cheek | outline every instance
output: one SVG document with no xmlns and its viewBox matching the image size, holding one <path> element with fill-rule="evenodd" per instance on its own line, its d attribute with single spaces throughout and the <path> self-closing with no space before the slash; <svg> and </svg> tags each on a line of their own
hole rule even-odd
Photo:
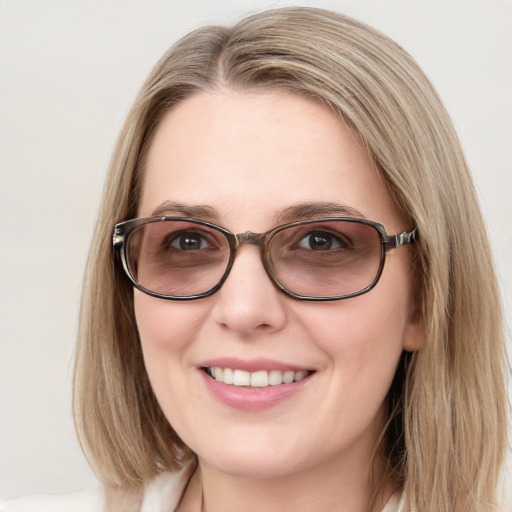
<svg viewBox="0 0 512 512">
<path fill-rule="evenodd" d="M 315 305 L 311 315 L 302 314 L 302 321 L 305 329 L 312 333 L 320 349 L 328 356 L 333 377 L 337 387 L 355 408 L 364 408 L 366 404 L 373 404 L 373 408 L 378 407 L 384 399 L 394 376 L 398 362 L 409 332 L 409 288 L 405 279 L 397 279 L 395 274 L 395 280 L 384 277 L 373 290 L 361 296 L 337 303 Z"/>
<path fill-rule="evenodd" d="M 134 301 L 135 315 L 142 347 L 146 369 L 156 395 L 162 406 L 174 398 L 169 390 L 182 384 L 182 380 L 178 379 L 179 375 L 192 365 L 189 355 L 190 342 L 196 335 L 202 324 L 202 316 L 195 308 L 191 308 L 189 304 L 165 301 L 148 296 L 135 290 Z"/>
<path fill-rule="evenodd" d="M 182 434 L 191 431 L 191 422 L 198 417 L 194 405 L 197 400 L 194 376 L 198 372 L 194 371 L 193 345 L 199 331 L 204 323 L 204 306 L 196 302 L 176 302 L 157 299 L 135 291 L 134 302 L 135 312 L 144 359 L 145 366 L 155 395 L 165 416 L 176 432 Z"/>
<path fill-rule="evenodd" d="M 401 352 L 408 321 L 408 302 L 406 297 L 391 293 L 383 294 L 374 289 L 367 294 L 336 303 L 320 305 L 312 315 L 302 314 L 302 318 L 309 317 L 308 322 L 310 332 L 316 332 L 316 337 L 325 350 L 333 355 L 334 360 L 337 356 L 341 357 L 345 354 L 353 357 L 342 358 L 348 362 L 377 358 L 384 355 L 391 350 Z"/>
<path fill-rule="evenodd" d="M 200 329 L 204 321 L 204 312 L 197 301 L 192 302 L 186 301 L 182 302 L 157 299 L 135 290 L 134 295 L 134 305 L 136 321 L 144 351 L 159 351 L 178 352 L 188 345 L 190 340 Z"/>
</svg>

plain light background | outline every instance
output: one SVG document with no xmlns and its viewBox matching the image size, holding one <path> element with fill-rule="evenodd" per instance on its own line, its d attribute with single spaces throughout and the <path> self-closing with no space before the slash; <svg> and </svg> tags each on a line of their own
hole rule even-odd
<svg viewBox="0 0 512 512">
<path fill-rule="evenodd" d="M 302 1 L 226 0 L 219 2 L 204 0 L 131 1 L 127 0 L 0 0 L 0 465 L 0 497 L 7 498 L 34 492 L 62 493 L 88 486 L 95 481 L 83 458 L 74 435 L 71 413 L 71 374 L 81 281 L 88 247 L 105 174 L 114 142 L 137 90 L 159 56 L 180 36 L 207 22 L 230 23 L 246 13 L 283 5 L 313 5 L 341 11 L 367 22 L 401 43 L 417 60 L 438 89 L 457 127 L 474 175 L 492 239 L 509 325 L 512 300 L 512 167 L 512 0 L 362 0 Z"/>
</svg>

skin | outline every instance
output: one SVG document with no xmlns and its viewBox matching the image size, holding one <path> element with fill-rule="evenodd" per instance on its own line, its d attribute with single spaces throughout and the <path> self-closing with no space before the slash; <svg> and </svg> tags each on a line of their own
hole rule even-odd
<svg viewBox="0 0 512 512">
<path fill-rule="evenodd" d="M 264 510 L 277 511 L 368 510 L 370 458 L 383 422 L 383 404 L 402 350 L 418 350 L 424 334 L 411 313 L 410 255 L 407 246 L 390 252 L 379 284 L 371 292 L 352 299 L 322 303 L 292 300 L 277 290 L 265 274 L 257 246 L 243 246 L 225 284 L 215 295 L 200 300 L 180 302 L 158 300 L 135 290 L 135 311 L 148 374 L 165 415 L 183 440 L 198 456 L 200 468 L 182 503 L 181 510 L 198 510 L 202 486 L 205 511 L 217 512 Z M 238 92 L 223 90 L 198 94 L 182 102 L 162 120 L 149 151 L 138 214 L 149 217 L 163 202 L 174 201 L 194 206 L 207 205 L 215 210 L 205 218 L 236 233 L 267 231 L 276 225 L 275 215 L 284 209 L 302 203 L 335 202 L 356 210 L 369 219 L 381 222 L 390 235 L 412 228 L 404 223 L 360 142 L 326 107 L 303 97 L 283 92 Z M 230 356 L 245 360 L 262 357 L 316 370 L 298 393 L 270 408 L 258 411 L 236 410 L 214 399 L 205 384 L 204 374 L 198 367 L 202 360 Z M 392 491 L 390 484 L 374 509 L 380 510 Z"/>
</svg>

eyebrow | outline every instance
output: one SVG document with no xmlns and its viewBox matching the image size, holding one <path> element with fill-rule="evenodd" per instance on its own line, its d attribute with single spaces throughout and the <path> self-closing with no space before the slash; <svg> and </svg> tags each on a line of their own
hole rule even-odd
<svg viewBox="0 0 512 512">
<path fill-rule="evenodd" d="M 166 201 L 153 210 L 152 216 L 179 216 L 199 218 L 213 218 L 217 217 L 216 211 L 213 207 L 206 205 L 189 205 L 172 201 Z"/>
<path fill-rule="evenodd" d="M 291 206 L 279 211 L 274 214 L 274 222 L 278 225 L 284 223 L 313 218 L 318 217 L 327 217 L 334 216 L 367 219 L 364 215 L 355 208 L 335 202 L 308 202 Z M 152 216 L 181 216 L 185 217 L 214 219 L 218 218 L 218 214 L 214 207 L 206 205 L 190 205 L 173 201 L 166 201 L 153 210 Z"/>
<path fill-rule="evenodd" d="M 318 217 L 327 217 L 334 216 L 366 219 L 366 217 L 359 211 L 355 208 L 334 202 L 309 202 L 292 206 L 278 212 L 274 216 L 276 223 L 282 223 L 291 222 L 297 220 L 303 220 Z"/>
</svg>

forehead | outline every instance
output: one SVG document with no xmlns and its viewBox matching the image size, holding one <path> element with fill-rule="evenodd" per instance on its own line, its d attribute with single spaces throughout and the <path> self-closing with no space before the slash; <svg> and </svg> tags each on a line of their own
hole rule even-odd
<svg viewBox="0 0 512 512">
<path fill-rule="evenodd" d="M 327 108 L 308 98 L 284 92 L 244 92 L 222 91 L 196 94 L 181 103 L 164 117 L 156 132 L 147 157 L 139 209 L 139 216 L 147 216 L 162 203 L 170 201 L 212 206 L 220 217 L 236 218 L 248 212 L 268 220 L 277 211 L 299 203 L 336 202 L 361 211 L 364 216 L 385 222 L 394 205 L 360 140 Z"/>
</svg>

